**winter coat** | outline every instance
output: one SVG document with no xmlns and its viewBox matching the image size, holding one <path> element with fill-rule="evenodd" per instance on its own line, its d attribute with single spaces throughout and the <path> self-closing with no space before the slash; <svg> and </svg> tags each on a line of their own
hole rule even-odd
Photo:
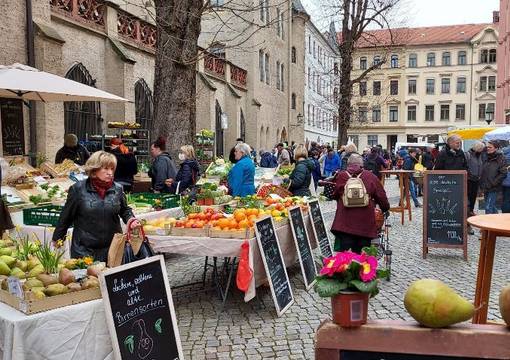
<svg viewBox="0 0 510 360">
<path fill-rule="evenodd" d="M 422 163 L 424 167 L 428 170 L 432 170 L 434 167 L 434 158 L 430 151 L 425 151 L 422 156 Z"/>
<path fill-rule="evenodd" d="M 355 176 L 362 172 L 360 178 L 363 182 L 370 197 L 369 205 L 365 207 L 356 207 L 348 208 L 344 207 L 342 200 L 345 185 L 349 178 L 347 171 L 342 171 L 337 174 L 335 189 L 333 195 L 333 199 L 337 200 L 337 207 L 331 230 L 369 238 L 377 238 L 378 232 L 375 220 L 375 204 L 379 205 L 380 209 L 384 212 L 388 211 L 390 207 L 386 193 L 378 178 L 369 171 L 361 170 L 350 175 Z"/>
<path fill-rule="evenodd" d="M 301 160 L 298 160 L 294 169 L 290 175 L 291 184 L 289 188 L 289 192 L 290 190 L 294 196 L 311 196 L 310 187 L 311 180 L 312 176 L 312 171 L 314 170 L 315 166 L 314 162 L 310 159 L 305 159 Z"/>
<path fill-rule="evenodd" d="M 507 168 L 507 175 L 503 181 L 502 186 L 505 187 L 510 187 L 510 172 L 508 167 L 510 167 L 510 146 L 503 149 L 503 153 L 505 157 Z"/>
<path fill-rule="evenodd" d="M 318 181 L 321 179 L 321 167 L 318 159 L 314 158 L 311 159 L 314 164 L 314 168 L 312 172 L 312 176 L 315 184 L 317 186 Z"/>
<path fill-rule="evenodd" d="M 115 181 L 123 185 L 132 185 L 134 176 L 138 171 L 136 158 L 133 153 L 124 154 L 117 148 L 110 152 L 115 156 L 117 160 L 117 164 L 114 176 Z"/>
<path fill-rule="evenodd" d="M 465 153 L 467 163 L 468 167 L 468 180 L 475 181 L 479 181 L 482 173 L 483 164 L 483 160 L 482 153 L 478 153 L 472 149 Z"/>
<path fill-rule="evenodd" d="M 253 195 L 255 192 L 254 179 L 255 171 L 255 167 L 253 162 L 249 156 L 245 155 L 238 161 L 230 171 L 228 175 L 228 183 L 231 190 L 231 195 L 243 197 L 249 195 Z"/>
<path fill-rule="evenodd" d="M 404 158 L 404 162 L 402 168 L 404 170 L 414 170 L 415 165 L 419 162 L 418 161 L 415 157 L 413 157 L 409 154 L 407 154 Z"/>
<path fill-rule="evenodd" d="M 69 228 L 73 227 L 71 250 L 71 258 L 77 258 L 87 256 L 92 256 L 94 260 L 103 261 L 107 260 L 108 249 L 115 233 L 122 233 L 119 217 L 126 223 L 134 216 L 132 210 L 127 204 L 122 185 L 115 183 L 106 192 L 104 201 L 98 194 L 91 184 L 89 179 L 78 182 L 69 188 L 67 200 L 61 214 L 53 235 L 53 241 L 64 239 Z"/>
<path fill-rule="evenodd" d="M 386 168 L 386 164 L 384 160 L 381 156 L 376 153 L 371 153 L 369 154 L 368 154 L 364 161 L 364 169 L 367 170 L 371 171 L 373 174 L 379 178 L 381 177 L 380 171 Z"/>
<path fill-rule="evenodd" d="M 177 169 L 174 162 L 169 154 L 165 152 L 163 152 L 155 158 L 154 162 L 153 162 L 148 174 L 152 181 L 152 190 L 160 192 L 171 192 L 170 187 L 165 184 L 165 180 L 170 179 L 170 178 L 175 179 L 177 173 Z"/>
<path fill-rule="evenodd" d="M 339 155 L 335 152 L 331 158 L 328 154 L 328 156 L 326 156 L 324 163 L 324 171 L 333 173 L 338 170 L 339 170 L 341 166 L 340 159 Z"/>
<path fill-rule="evenodd" d="M 468 170 L 466 158 L 464 153 L 462 149 L 456 150 L 451 149 L 447 144 L 444 149 L 440 151 L 435 163 L 434 170 Z"/>
<path fill-rule="evenodd" d="M 63 161 L 67 159 L 72 160 L 75 164 L 83 166 L 89 158 L 91 153 L 87 150 L 83 145 L 79 144 L 75 147 L 70 147 L 64 146 L 57 151 L 55 158 L 55 164 L 59 164 L 63 162 Z"/>
<path fill-rule="evenodd" d="M 341 160 L 341 165 L 340 170 L 346 170 L 347 168 L 347 162 L 349 158 L 352 153 L 345 153 L 344 151 L 344 154 Z"/>
<path fill-rule="evenodd" d="M 179 194 L 183 192 L 188 189 L 195 184 L 198 179 L 200 173 L 200 169 L 199 164 L 196 160 L 192 159 L 185 159 L 181 164 L 178 172 L 170 188 L 170 193 L 176 193 L 177 189 L 177 186 L 179 186 Z"/>
<path fill-rule="evenodd" d="M 505 158 L 503 154 L 499 151 L 492 154 L 487 154 L 487 161 L 483 164 L 481 177 L 480 180 L 480 189 L 485 192 L 499 191 L 502 185 L 503 180 L 506 178 L 507 172 L 507 167 Z"/>
<path fill-rule="evenodd" d="M 274 168 L 278 166 L 278 164 L 276 158 L 269 152 L 264 152 L 261 156 L 260 163 L 260 167 L 267 168 Z"/>
</svg>

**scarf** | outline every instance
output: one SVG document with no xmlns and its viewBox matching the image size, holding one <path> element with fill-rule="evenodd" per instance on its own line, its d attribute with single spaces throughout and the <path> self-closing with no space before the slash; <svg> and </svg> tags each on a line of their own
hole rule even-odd
<svg viewBox="0 0 510 360">
<path fill-rule="evenodd" d="M 113 180 L 107 181 L 103 181 L 98 178 L 91 178 L 91 183 L 93 187 L 97 192 L 100 198 L 104 200 L 106 195 L 106 191 L 111 188 L 113 184 Z"/>
</svg>

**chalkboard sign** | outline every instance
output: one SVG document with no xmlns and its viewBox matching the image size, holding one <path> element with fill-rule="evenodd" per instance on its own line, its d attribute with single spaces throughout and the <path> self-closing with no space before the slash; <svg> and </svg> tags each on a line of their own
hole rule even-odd
<svg viewBox="0 0 510 360">
<path fill-rule="evenodd" d="M 362 351 L 340 350 L 340 359 L 343 360 L 462 360 L 482 360 L 482 358 L 477 358 L 455 357 L 450 356 L 428 355 L 422 355 L 404 354 L 392 353 L 372 352 Z"/>
<path fill-rule="evenodd" d="M 301 207 L 297 206 L 289 209 L 289 218 L 294 240 L 298 254 L 303 277 L 305 286 L 308 290 L 313 286 L 317 272 L 307 230 L 305 225 Z"/>
<path fill-rule="evenodd" d="M 124 360 L 161 360 L 165 359 L 174 360 L 183 359 L 182 351 L 173 303 L 171 296 L 165 264 L 162 256 L 155 256 L 150 258 L 110 269 L 101 274 L 101 290 L 105 307 L 109 329 L 116 358 Z"/>
<path fill-rule="evenodd" d="M 3 155 L 6 156 L 23 155 L 25 146 L 23 114 L 23 104 L 21 100 L 1 99 L 0 102 L 0 118 L 2 130 L 2 135 Z"/>
<path fill-rule="evenodd" d="M 456 248 L 462 248 L 464 251 L 464 257 L 467 261 L 467 192 L 466 171 L 437 171 L 426 171 L 424 175 L 424 198 L 423 233 L 423 257 L 425 258 L 430 247 Z"/>
<path fill-rule="evenodd" d="M 272 217 L 267 217 L 255 222 L 256 235 L 261 255 L 269 282 L 276 309 L 278 317 L 280 316 L 291 306 L 294 301 L 293 294 L 278 240 Z"/>
<path fill-rule="evenodd" d="M 333 256 L 331 246 L 324 222 L 320 206 L 318 200 L 314 200 L 309 202 L 310 212 L 310 218 L 312 222 L 312 226 L 314 233 L 316 239 L 319 245 L 320 250 L 323 257 L 329 257 Z"/>
</svg>

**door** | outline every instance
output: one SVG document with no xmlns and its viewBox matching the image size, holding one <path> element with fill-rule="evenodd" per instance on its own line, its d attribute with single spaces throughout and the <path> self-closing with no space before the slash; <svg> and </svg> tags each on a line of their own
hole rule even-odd
<svg viewBox="0 0 510 360">
<path fill-rule="evenodd" d="M 398 136 L 396 135 L 387 135 L 387 150 L 390 151 L 395 148 L 398 138 Z"/>
</svg>

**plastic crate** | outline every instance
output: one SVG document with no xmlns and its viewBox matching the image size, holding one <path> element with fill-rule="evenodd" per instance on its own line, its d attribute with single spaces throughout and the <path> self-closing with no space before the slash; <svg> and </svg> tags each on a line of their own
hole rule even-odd
<svg viewBox="0 0 510 360">
<path fill-rule="evenodd" d="M 57 205 L 48 205 L 34 208 L 23 209 L 23 222 L 25 225 L 48 226 L 56 226 L 60 217 L 63 206 Z"/>
<path fill-rule="evenodd" d="M 130 195 L 130 200 L 133 202 L 149 203 L 150 205 L 154 206 L 157 200 L 161 200 L 161 208 L 166 209 L 180 207 L 180 195 L 155 193 L 136 193 Z"/>
</svg>

